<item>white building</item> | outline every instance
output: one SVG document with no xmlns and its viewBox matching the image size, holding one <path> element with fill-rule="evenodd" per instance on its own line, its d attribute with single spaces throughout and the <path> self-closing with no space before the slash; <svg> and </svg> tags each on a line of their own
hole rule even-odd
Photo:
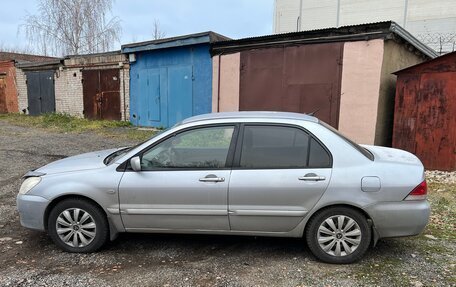
<svg viewBox="0 0 456 287">
<path fill-rule="evenodd" d="M 392 20 L 402 26 L 420 40 L 440 53 L 450 52 L 456 50 L 456 0 L 275 0 L 273 33 L 283 33 L 343 26 Z"/>
</svg>

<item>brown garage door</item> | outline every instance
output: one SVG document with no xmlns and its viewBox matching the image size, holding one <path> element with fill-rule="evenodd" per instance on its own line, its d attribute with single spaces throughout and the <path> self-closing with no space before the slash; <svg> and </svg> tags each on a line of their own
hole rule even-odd
<svg viewBox="0 0 456 287">
<path fill-rule="evenodd" d="M 120 90 L 119 69 L 106 69 L 104 70 L 83 70 L 82 74 L 83 78 L 83 91 L 84 113 L 84 117 L 91 119 L 120 120 L 121 119 L 120 104 Z"/>
<path fill-rule="evenodd" d="M 241 52 L 240 93 L 240 110 L 248 111 L 257 110 L 284 111 L 308 113 L 316 111 L 315 116 L 337 128 L 338 122 L 340 97 L 341 67 L 343 48 L 343 43 L 331 43 L 329 44 L 317 44 L 275 48 L 268 48 Z"/>
<path fill-rule="evenodd" d="M 0 75 L 0 113 L 7 113 L 8 111 L 6 101 L 6 84 L 5 77 L 4 75 Z"/>
</svg>

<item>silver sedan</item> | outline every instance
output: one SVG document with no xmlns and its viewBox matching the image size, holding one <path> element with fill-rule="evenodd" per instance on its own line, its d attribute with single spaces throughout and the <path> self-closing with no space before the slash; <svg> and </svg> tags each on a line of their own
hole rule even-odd
<svg viewBox="0 0 456 287">
<path fill-rule="evenodd" d="M 377 146 L 358 145 L 314 117 L 301 114 L 272 112 L 237 112 L 208 114 L 190 118 L 134 147 L 107 150 L 78 155 L 57 161 L 27 173 L 17 196 L 17 203 L 22 225 L 32 229 L 46 231 L 58 246 L 68 252 L 92 252 L 100 249 L 107 240 L 113 240 L 121 232 L 186 233 L 294 237 L 304 237 L 310 250 L 321 261 L 333 263 L 350 263 L 360 259 L 379 238 L 418 235 L 428 223 L 430 211 L 423 165 L 417 157 L 405 151 Z"/>
</svg>

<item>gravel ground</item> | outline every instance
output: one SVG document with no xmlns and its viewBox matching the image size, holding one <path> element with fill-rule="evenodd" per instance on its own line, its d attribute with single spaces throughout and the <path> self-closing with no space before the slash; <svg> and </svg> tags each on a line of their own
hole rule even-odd
<svg viewBox="0 0 456 287">
<path fill-rule="evenodd" d="M 301 239 L 262 238 L 250 237 L 123 234 L 97 254 L 66 254 L 55 247 L 46 234 L 27 230 L 20 226 L 15 204 L 15 197 L 20 184 L 20 178 L 27 171 L 63 157 L 89 151 L 132 144 L 128 142 L 89 133 L 75 134 L 60 134 L 40 129 L 18 127 L 0 120 L 0 286 L 367 286 L 456 286 L 455 271 L 455 240 L 442 239 L 437 236 L 382 240 L 367 255 L 361 262 L 350 265 L 330 265 L 316 262 Z M 448 184 L 455 184 L 454 172 L 448 179 Z"/>
<path fill-rule="evenodd" d="M 430 171 L 430 170 L 425 172 L 426 177 L 427 181 L 432 182 L 437 182 L 441 184 L 455 184 L 456 182 L 456 171 L 452 172 L 447 172 L 434 170 Z"/>
</svg>

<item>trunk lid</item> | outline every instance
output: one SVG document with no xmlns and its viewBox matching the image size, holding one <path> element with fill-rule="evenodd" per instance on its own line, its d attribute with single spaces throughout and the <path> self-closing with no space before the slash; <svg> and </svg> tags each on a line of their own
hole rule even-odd
<svg viewBox="0 0 456 287">
<path fill-rule="evenodd" d="M 368 145 L 361 145 L 370 151 L 374 156 L 374 160 L 377 161 L 397 163 L 404 164 L 417 165 L 422 166 L 421 161 L 416 156 L 409 152 L 403 150 L 392 148 L 378 146 Z"/>
</svg>

